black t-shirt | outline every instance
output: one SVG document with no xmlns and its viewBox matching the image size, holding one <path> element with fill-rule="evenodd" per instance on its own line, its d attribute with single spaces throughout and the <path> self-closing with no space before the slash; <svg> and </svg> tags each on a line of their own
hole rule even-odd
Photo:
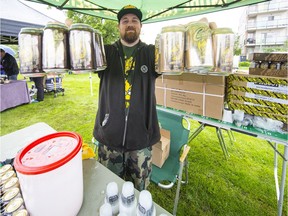
<svg viewBox="0 0 288 216">
<path fill-rule="evenodd" d="M 4 57 L 1 60 L 1 65 L 2 65 L 5 72 L 7 76 L 10 76 L 19 74 L 19 70 L 18 65 L 15 58 L 11 55 L 8 53 L 6 53 Z"/>
<path fill-rule="evenodd" d="M 132 88 L 133 76 L 135 65 L 134 56 L 137 46 L 138 45 L 136 45 L 132 47 L 128 47 L 123 45 L 123 51 L 125 59 L 125 67 L 124 71 L 125 83 L 125 104 L 127 109 L 130 105 L 130 101 Z"/>
</svg>

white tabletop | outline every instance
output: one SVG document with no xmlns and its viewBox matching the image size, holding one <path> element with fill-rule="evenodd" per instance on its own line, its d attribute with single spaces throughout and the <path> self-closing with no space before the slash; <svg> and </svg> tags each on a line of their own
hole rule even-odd
<svg viewBox="0 0 288 216">
<path fill-rule="evenodd" d="M 99 215 L 99 210 L 104 201 L 106 185 L 110 182 L 113 181 L 117 183 L 119 191 L 121 191 L 124 180 L 119 177 L 112 172 L 94 159 L 83 160 L 83 169 L 84 191 L 84 197 L 83 201 L 82 206 L 77 216 L 86 216 Z M 2 160 L 14 158 L 18 151 L 30 143 L 39 138 L 52 133 L 56 132 L 53 128 L 46 124 L 47 123 L 40 122 L 25 128 L 21 129 L 9 134 L 0 137 L 1 162 Z M 170 216 L 171 214 L 155 203 L 156 211 L 156 215 L 163 213 Z M 139 195 L 139 191 L 135 190 L 136 195 L 137 199 Z"/>
<path fill-rule="evenodd" d="M 56 132 L 53 128 L 46 124 L 46 123 L 41 122 L 32 125 L 28 127 L 21 129 L 6 135 L 0 137 L 0 161 L 4 161 L 5 159 L 9 159 L 14 158 L 18 151 L 33 141 L 43 136 Z"/>
</svg>

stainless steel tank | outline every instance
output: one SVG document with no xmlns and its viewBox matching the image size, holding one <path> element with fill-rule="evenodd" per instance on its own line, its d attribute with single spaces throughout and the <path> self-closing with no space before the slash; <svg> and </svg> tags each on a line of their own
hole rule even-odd
<svg viewBox="0 0 288 216">
<path fill-rule="evenodd" d="M 171 26 L 163 27 L 161 31 L 160 37 L 159 50 L 159 72 L 166 75 L 178 75 L 183 73 L 184 71 L 184 45 L 185 39 L 184 41 L 185 33 L 185 27 L 181 25 L 174 25 L 176 26 Z"/>
<path fill-rule="evenodd" d="M 213 30 L 212 36 L 212 40 L 214 45 L 215 53 L 214 59 L 215 59 L 214 71 L 217 72 L 228 72 L 228 73 L 232 72 L 233 62 L 234 50 L 233 52 L 234 44 L 234 34 L 231 28 L 215 28 L 217 29 Z"/>
<path fill-rule="evenodd" d="M 208 21 L 200 20 L 202 21 L 196 21 L 188 23 L 186 30 L 185 56 L 185 69 L 189 71 L 196 72 L 209 72 L 213 68 L 212 45 L 211 32 Z"/>
<path fill-rule="evenodd" d="M 43 33 L 43 53 L 42 60 L 43 70 L 47 73 L 51 72 L 64 73 L 68 71 L 69 67 L 68 60 L 69 60 L 68 51 L 68 29 L 64 24 L 54 23 L 48 23 L 45 27 Z"/>
<path fill-rule="evenodd" d="M 23 76 L 30 77 L 38 77 L 45 76 L 45 74 L 42 69 L 42 37 L 43 31 L 42 29 L 34 28 L 22 28 L 19 34 L 18 40 L 19 50 L 20 72 Z"/>
<path fill-rule="evenodd" d="M 96 69 L 98 71 L 105 70 L 107 66 L 105 51 L 104 47 L 103 38 L 101 34 L 98 30 L 94 30 L 94 42 L 95 58 L 94 57 L 95 61 Z"/>
<path fill-rule="evenodd" d="M 69 35 L 70 55 L 71 69 L 73 73 L 89 72 L 94 71 L 96 70 L 95 59 L 94 61 L 95 55 L 95 51 L 93 45 L 94 34 L 94 30 L 90 25 L 84 24 L 73 24 L 69 30 Z"/>
<path fill-rule="evenodd" d="M 160 73 L 159 65 L 160 57 L 160 39 L 161 35 L 159 34 L 158 33 L 155 39 L 155 71 L 158 73 Z"/>
</svg>

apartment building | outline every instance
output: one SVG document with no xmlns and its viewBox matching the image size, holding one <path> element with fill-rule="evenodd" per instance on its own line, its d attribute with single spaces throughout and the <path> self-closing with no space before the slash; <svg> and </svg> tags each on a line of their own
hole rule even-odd
<svg viewBox="0 0 288 216">
<path fill-rule="evenodd" d="M 248 6 L 245 9 L 243 14 L 241 18 L 241 22 L 239 26 L 240 46 L 242 51 L 241 55 L 248 57 L 249 53 L 260 52 L 266 52 L 272 48 L 280 47 L 284 48 L 285 43 L 287 47 L 288 39 L 288 0 L 272 0 L 267 2 Z"/>
</svg>

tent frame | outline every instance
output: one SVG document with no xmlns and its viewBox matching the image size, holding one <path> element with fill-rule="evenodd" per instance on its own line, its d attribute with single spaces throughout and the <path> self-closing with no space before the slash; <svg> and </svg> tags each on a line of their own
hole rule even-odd
<svg viewBox="0 0 288 216">
<path fill-rule="evenodd" d="M 198 0 L 197 3 L 200 2 L 200 5 L 196 5 L 196 0 L 184 0 L 183 2 L 175 1 L 175 5 L 170 4 L 166 8 L 164 7 L 153 10 L 153 4 L 148 10 L 147 3 L 143 8 L 139 7 L 143 13 L 143 18 L 142 23 L 149 23 L 158 22 L 182 18 L 215 12 L 218 12 L 222 10 L 226 10 L 235 8 L 259 3 L 268 1 L 270 0 Z M 117 2 L 117 6 L 113 5 L 113 1 L 111 1 L 111 8 L 105 4 L 105 6 L 101 5 L 103 1 L 89 0 L 79 0 L 73 3 L 69 0 L 64 0 L 63 2 L 55 0 L 24 0 L 27 1 L 34 2 L 48 5 L 56 8 L 60 10 L 71 10 L 80 13 L 93 16 L 116 21 L 118 12 L 125 2 L 124 0 L 122 6 Z M 168 15 L 169 11 L 173 11 L 173 15 L 169 14 Z M 80 5 L 75 7 L 75 4 Z M 197 10 L 190 10 L 192 9 L 199 9 Z M 119 6 L 120 8 L 114 8 Z"/>
</svg>

